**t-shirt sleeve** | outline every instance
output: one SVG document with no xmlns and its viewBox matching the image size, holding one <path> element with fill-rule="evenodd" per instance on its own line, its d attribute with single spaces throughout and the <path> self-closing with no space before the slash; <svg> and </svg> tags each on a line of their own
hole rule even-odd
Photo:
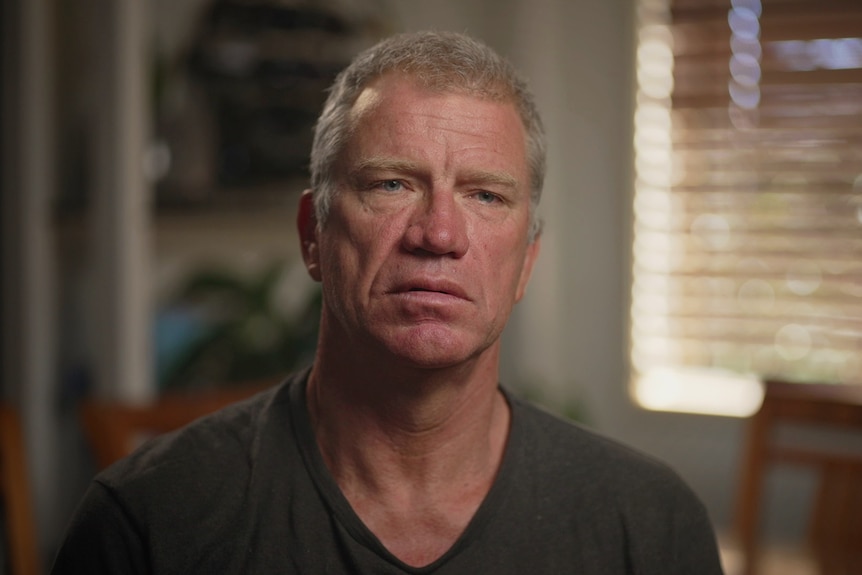
<svg viewBox="0 0 862 575">
<path fill-rule="evenodd" d="M 141 534 L 127 513 L 108 488 L 98 482 L 93 482 L 86 493 L 69 526 L 62 544 L 57 554 L 50 575 L 68 575 L 86 573 L 92 575 L 108 574 L 115 575 L 142 575 L 150 572 Z"/>
<path fill-rule="evenodd" d="M 646 575 L 722 575 L 723 571 L 714 530 L 705 507 L 688 486 L 678 482 L 669 482 L 669 486 L 678 485 L 663 496 L 659 493 L 646 507 L 652 510 L 639 521 L 636 554 L 641 559 L 639 573 Z"/>
<path fill-rule="evenodd" d="M 705 575 L 722 575 L 723 571 L 714 530 L 705 508 L 700 501 L 691 501 L 688 505 L 679 510 L 677 519 L 674 523 L 674 568 L 672 572 L 666 572 L 665 575 L 677 574 L 682 575 L 693 573 Z"/>
</svg>

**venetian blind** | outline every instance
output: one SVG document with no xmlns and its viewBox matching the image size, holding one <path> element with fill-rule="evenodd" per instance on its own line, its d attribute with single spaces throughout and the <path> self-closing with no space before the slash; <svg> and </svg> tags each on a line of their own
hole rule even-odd
<svg viewBox="0 0 862 575">
<path fill-rule="evenodd" d="M 751 386 L 759 377 L 774 376 L 797 381 L 850 384 L 862 382 L 862 2 L 855 0 L 641 0 L 638 15 L 638 87 L 635 126 L 636 169 L 631 334 L 634 396 L 646 407 L 745 415 L 758 407 L 758 390 Z"/>
</svg>

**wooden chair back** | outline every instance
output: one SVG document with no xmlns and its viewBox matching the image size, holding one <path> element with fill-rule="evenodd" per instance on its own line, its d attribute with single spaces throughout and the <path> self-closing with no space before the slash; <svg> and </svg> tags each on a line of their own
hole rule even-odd
<svg viewBox="0 0 862 575">
<path fill-rule="evenodd" d="M 151 404 L 139 405 L 100 400 L 88 400 L 83 402 L 80 408 L 80 414 L 86 436 L 92 449 L 97 467 L 102 469 L 129 454 L 146 440 L 154 436 L 178 429 L 197 419 L 273 386 L 274 382 L 235 385 L 214 389 L 167 393 Z"/>
<path fill-rule="evenodd" d="M 23 433 L 19 417 L 16 411 L 8 405 L 0 404 L 0 484 L 7 536 L 9 566 L 12 575 L 37 575 L 41 572 L 28 472 L 26 451 Z"/>
<path fill-rule="evenodd" d="M 737 501 L 735 528 L 745 559 L 745 575 L 758 573 L 759 533 L 765 474 L 773 467 L 779 465 L 802 466 L 816 470 L 818 484 L 808 527 L 810 550 L 822 575 L 862 575 L 862 385 L 803 384 L 778 381 L 766 381 L 763 405 L 749 422 Z M 782 443 L 777 437 L 778 428 L 787 424 L 822 430 L 827 429 L 849 431 L 853 434 L 859 432 L 858 449 L 837 449 L 833 446 L 815 442 L 801 446 Z"/>
</svg>

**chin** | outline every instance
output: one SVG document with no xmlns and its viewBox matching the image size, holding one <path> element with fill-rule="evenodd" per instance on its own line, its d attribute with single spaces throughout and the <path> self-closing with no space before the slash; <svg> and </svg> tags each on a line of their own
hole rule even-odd
<svg viewBox="0 0 862 575">
<path fill-rule="evenodd" d="M 430 328 L 414 329 L 386 345 L 388 351 L 406 363 L 417 368 L 430 369 L 441 369 L 460 365 L 478 356 L 489 346 L 480 344 L 475 337 L 467 337 L 463 334 L 454 333 L 450 330 L 443 328 Z"/>
</svg>

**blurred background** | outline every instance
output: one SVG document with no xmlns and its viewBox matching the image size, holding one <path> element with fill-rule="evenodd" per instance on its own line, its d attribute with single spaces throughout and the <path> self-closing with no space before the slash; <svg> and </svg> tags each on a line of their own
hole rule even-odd
<svg viewBox="0 0 862 575">
<path fill-rule="evenodd" d="M 94 402 L 147 407 L 171 397 L 272 384 L 313 354 L 319 298 L 299 259 L 294 230 L 295 203 L 307 183 L 306 162 L 313 124 L 331 79 L 360 49 L 393 32 L 432 28 L 470 32 L 511 59 L 532 84 L 545 120 L 550 144 L 548 174 L 541 210 L 545 223 L 542 254 L 525 300 L 518 306 L 504 337 L 503 382 L 517 392 L 671 464 L 703 499 L 723 539 L 730 574 L 741 564 L 735 552 L 744 472 L 761 468 L 747 431 L 769 392 L 767 378 L 829 391 L 831 402 L 857 406 L 862 373 L 862 7 L 854 0 L 315 0 L 1 0 L 2 175 L 2 400 L 15 416 L 23 448 L 14 464 L 3 452 L 3 467 L 22 470 L 39 563 L 46 572 L 73 509 L 100 463 L 96 442 L 82 424 L 83 405 Z M 820 477 L 796 464 L 766 474 L 758 514 L 763 539 L 794 550 L 805 535 Z M 860 436 L 842 432 L 824 442 L 857 454 Z M 7 494 L 3 502 L 8 534 L 20 506 Z M 858 483 L 850 483 L 841 501 L 861 504 Z M 7 544 L 1 564 L 14 568 L 14 550 Z M 841 420 L 862 425 L 852 413 Z"/>
</svg>

